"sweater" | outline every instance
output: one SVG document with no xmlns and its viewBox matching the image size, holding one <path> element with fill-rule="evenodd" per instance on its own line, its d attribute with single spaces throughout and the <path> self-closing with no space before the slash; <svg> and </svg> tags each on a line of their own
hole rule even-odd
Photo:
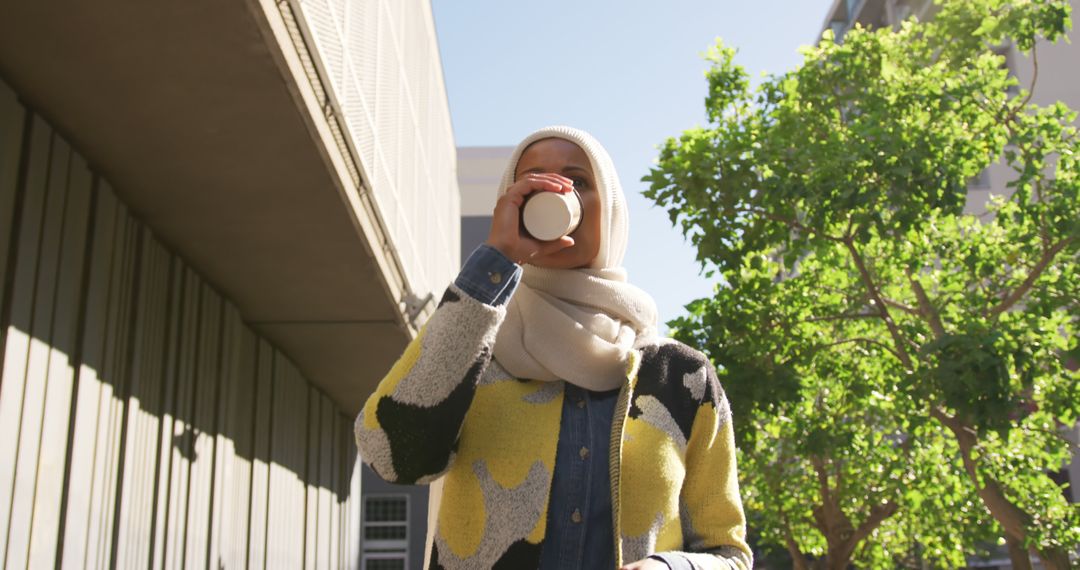
<svg viewBox="0 0 1080 570">
<path fill-rule="evenodd" d="M 357 442 L 363 461 L 390 483 L 421 484 L 445 477 L 434 534 L 430 568 L 537 568 L 543 546 L 565 384 L 512 378 L 490 354 L 505 308 L 481 303 L 452 284 L 434 314 L 367 401 L 355 423 Z M 697 568 L 751 568 L 752 558 L 745 540 L 745 520 L 739 495 L 729 405 L 709 361 L 702 354 L 673 340 L 654 340 L 636 347 L 618 398 L 612 427 L 609 462 L 616 566 L 660 552 L 678 552 Z"/>
</svg>

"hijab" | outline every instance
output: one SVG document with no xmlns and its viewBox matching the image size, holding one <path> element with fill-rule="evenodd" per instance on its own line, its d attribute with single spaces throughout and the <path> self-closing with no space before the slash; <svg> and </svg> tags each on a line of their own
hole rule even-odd
<svg viewBox="0 0 1080 570">
<path fill-rule="evenodd" d="M 622 266 L 628 239 L 628 216 L 625 198 L 611 158 L 599 142 L 586 132 L 565 126 L 554 126 L 537 130 L 522 141 L 512 154 L 499 189 L 500 196 L 514 183 L 516 167 L 525 149 L 536 141 L 551 138 L 568 140 L 581 148 L 589 158 L 599 195 L 601 212 L 599 252 L 588 267 L 576 269 L 552 269 L 525 265 L 521 283 L 508 304 L 506 317 L 497 334 L 494 355 L 499 364 L 517 378 L 550 381 L 564 380 L 589 390 L 602 391 L 620 387 L 627 379 L 632 351 L 637 341 L 656 336 L 657 308 L 651 296 L 627 281 L 627 272 Z"/>
</svg>

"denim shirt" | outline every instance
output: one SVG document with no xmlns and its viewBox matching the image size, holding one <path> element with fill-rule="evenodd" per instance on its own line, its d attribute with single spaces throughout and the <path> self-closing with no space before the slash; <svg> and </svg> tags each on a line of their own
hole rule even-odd
<svg viewBox="0 0 1080 570">
<path fill-rule="evenodd" d="M 541 570 L 577 570 L 614 568 L 614 545 L 609 463 L 610 434 L 619 391 L 593 392 L 566 382 L 545 536 L 540 565 Z M 467 259 L 455 283 L 461 290 L 480 301 L 496 307 L 506 304 L 516 289 L 522 274 L 521 267 L 490 246 L 480 245 Z M 665 563 L 673 570 L 690 569 L 687 559 L 673 552 L 650 556 Z"/>
<path fill-rule="evenodd" d="M 614 567 L 614 548 L 609 466 L 609 449 L 611 426 L 619 391 L 592 392 L 566 382 L 548 514 L 546 537 L 541 555 L 540 570 L 584 570 Z"/>
</svg>

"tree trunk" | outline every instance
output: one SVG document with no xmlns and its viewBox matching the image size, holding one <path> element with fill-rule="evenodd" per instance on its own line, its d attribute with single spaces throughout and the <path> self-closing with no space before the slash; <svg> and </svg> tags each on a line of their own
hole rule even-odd
<svg viewBox="0 0 1080 570">
<path fill-rule="evenodd" d="M 1046 549 L 1038 550 L 1037 554 L 1047 570 L 1067 570 L 1071 567 L 1068 552 L 1063 548 L 1057 548 L 1055 549 Z"/>
<path fill-rule="evenodd" d="M 1014 568 L 1028 570 L 1032 569 L 1029 556 L 1023 545 L 1031 519 L 1030 514 L 1024 511 L 1009 500 L 999 482 L 987 476 L 978 474 L 972 452 L 977 443 L 974 431 L 960 420 L 934 408 L 930 413 L 950 430 L 956 438 L 967 475 L 976 487 L 976 492 L 991 515 L 1003 527 Z M 1048 548 L 1035 551 L 1047 570 L 1068 570 L 1070 566 L 1068 552 L 1063 548 Z M 979 486 L 981 478 L 983 485 Z"/>
<path fill-rule="evenodd" d="M 837 493 L 830 486 L 825 460 L 815 456 L 811 460 L 817 475 L 822 502 L 811 510 L 817 527 L 824 536 L 827 544 L 826 558 L 819 564 L 826 570 L 847 570 L 851 565 L 851 561 L 858 545 L 886 520 L 898 510 L 898 505 L 892 500 L 871 507 L 866 518 L 856 527 L 840 506 Z"/>
<path fill-rule="evenodd" d="M 798 544 L 795 540 L 789 526 L 784 525 L 785 541 L 785 545 L 792 559 L 795 570 L 811 570 L 806 558 Z"/>
<path fill-rule="evenodd" d="M 1014 570 L 1032 570 L 1029 554 L 1027 550 L 1023 545 L 1023 541 L 1015 538 L 1007 534 L 1006 539 L 1011 565 Z"/>
<path fill-rule="evenodd" d="M 834 555 L 830 552 L 827 561 L 828 570 L 847 570 L 851 565 L 851 558 L 850 554 L 844 554 Z"/>
</svg>

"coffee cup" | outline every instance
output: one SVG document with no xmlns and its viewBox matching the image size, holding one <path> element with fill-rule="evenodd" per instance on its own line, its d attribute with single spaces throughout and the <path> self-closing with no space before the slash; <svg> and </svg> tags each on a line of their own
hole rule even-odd
<svg viewBox="0 0 1080 570">
<path fill-rule="evenodd" d="M 528 197 L 522 207 L 522 223 L 527 234 L 540 241 L 554 241 L 575 231 L 580 224 L 582 216 L 582 202 L 577 190 L 564 193 L 543 191 L 535 192 Z"/>
</svg>

